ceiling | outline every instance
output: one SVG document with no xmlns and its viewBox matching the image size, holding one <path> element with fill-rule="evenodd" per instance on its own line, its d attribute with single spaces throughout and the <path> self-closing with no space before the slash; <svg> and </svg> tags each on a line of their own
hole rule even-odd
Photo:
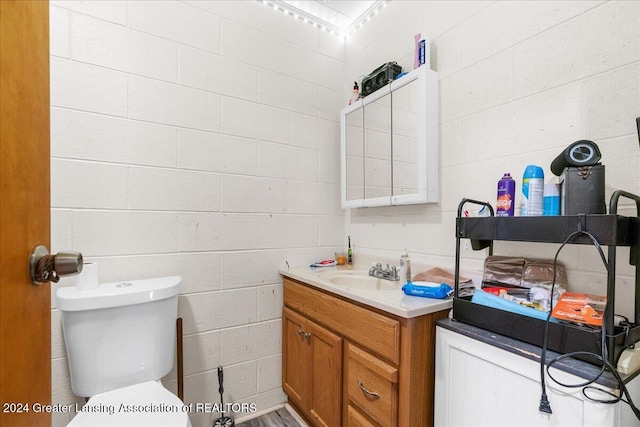
<svg viewBox="0 0 640 427">
<path fill-rule="evenodd" d="M 391 0 L 308 0 L 304 1 L 284 0 L 258 0 L 263 3 L 271 6 L 297 18 L 305 20 L 334 33 L 338 35 L 347 35 L 354 31 L 386 5 Z"/>
</svg>

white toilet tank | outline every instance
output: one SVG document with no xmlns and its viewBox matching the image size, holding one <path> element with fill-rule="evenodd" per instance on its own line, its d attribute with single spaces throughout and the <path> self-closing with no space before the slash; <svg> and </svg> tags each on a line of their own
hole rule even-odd
<svg viewBox="0 0 640 427">
<path fill-rule="evenodd" d="M 58 289 L 56 294 L 57 306 L 62 312 L 64 338 L 66 346 L 73 392 L 79 396 L 88 397 L 108 391 L 152 380 L 159 380 L 173 368 L 176 333 L 177 303 L 182 277 L 174 276 L 160 278 L 101 284 L 95 289 L 79 290 L 75 287 L 63 287 Z"/>
</svg>

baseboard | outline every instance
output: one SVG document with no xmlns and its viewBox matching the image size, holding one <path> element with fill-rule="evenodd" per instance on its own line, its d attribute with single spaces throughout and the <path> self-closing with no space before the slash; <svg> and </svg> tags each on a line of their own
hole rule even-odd
<svg viewBox="0 0 640 427">
<path fill-rule="evenodd" d="M 307 423 L 303 420 L 293 407 L 292 407 L 287 403 L 282 403 L 284 404 L 279 404 L 267 409 L 247 415 L 243 417 L 235 419 L 235 424 L 238 424 L 249 421 L 253 419 L 280 409 L 284 407 L 290 414 L 300 425 L 302 427 L 309 427 Z"/>
<path fill-rule="evenodd" d="M 240 424 L 240 423 L 248 421 L 266 414 L 277 410 L 282 408 L 286 406 L 284 403 L 283 404 L 279 404 L 267 409 L 257 412 L 249 414 L 240 418 L 235 419 L 235 424 Z"/>
<path fill-rule="evenodd" d="M 306 423 L 295 410 L 294 408 L 289 405 L 289 403 L 286 403 L 283 405 L 292 416 L 300 425 L 304 427 L 309 427 Z"/>
</svg>

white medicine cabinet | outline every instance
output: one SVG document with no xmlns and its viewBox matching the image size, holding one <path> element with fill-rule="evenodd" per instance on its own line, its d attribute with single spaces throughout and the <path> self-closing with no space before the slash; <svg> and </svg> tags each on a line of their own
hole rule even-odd
<svg viewBox="0 0 640 427">
<path fill-rule="evenodd" d="M 341 180 L 342 208 L 353 208 L 438 202 L 438 75 L 426 66 L 422 66 L 385 86 L 341 111 Z"/>
</svg>

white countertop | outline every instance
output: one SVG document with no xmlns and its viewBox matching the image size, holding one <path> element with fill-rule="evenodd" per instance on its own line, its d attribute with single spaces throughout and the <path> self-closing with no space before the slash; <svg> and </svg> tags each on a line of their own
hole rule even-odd
<svg viewBox="0 0 640 427">
<path fill-rule="evenodd" d="M 355 266 L 351 268 L 345 266 L 323 267 L 292 267 L 288 269 L 279 269 L 283 276 L 303 282 L 315 287 L 349 299 L 384 311 L 405 318 L 411 318 L 451 308 L 452 304 L 452 298 L 442 299 L 437 299 L 409 296 L 404 294 L 399 284 L 395 290 L 381 290 L 348 288 L 335 285 L 330 282 L 319 277 L 321 273 L 333 271 L 348 270 L 367 271 L 368 267 Z"/>
</svg>

